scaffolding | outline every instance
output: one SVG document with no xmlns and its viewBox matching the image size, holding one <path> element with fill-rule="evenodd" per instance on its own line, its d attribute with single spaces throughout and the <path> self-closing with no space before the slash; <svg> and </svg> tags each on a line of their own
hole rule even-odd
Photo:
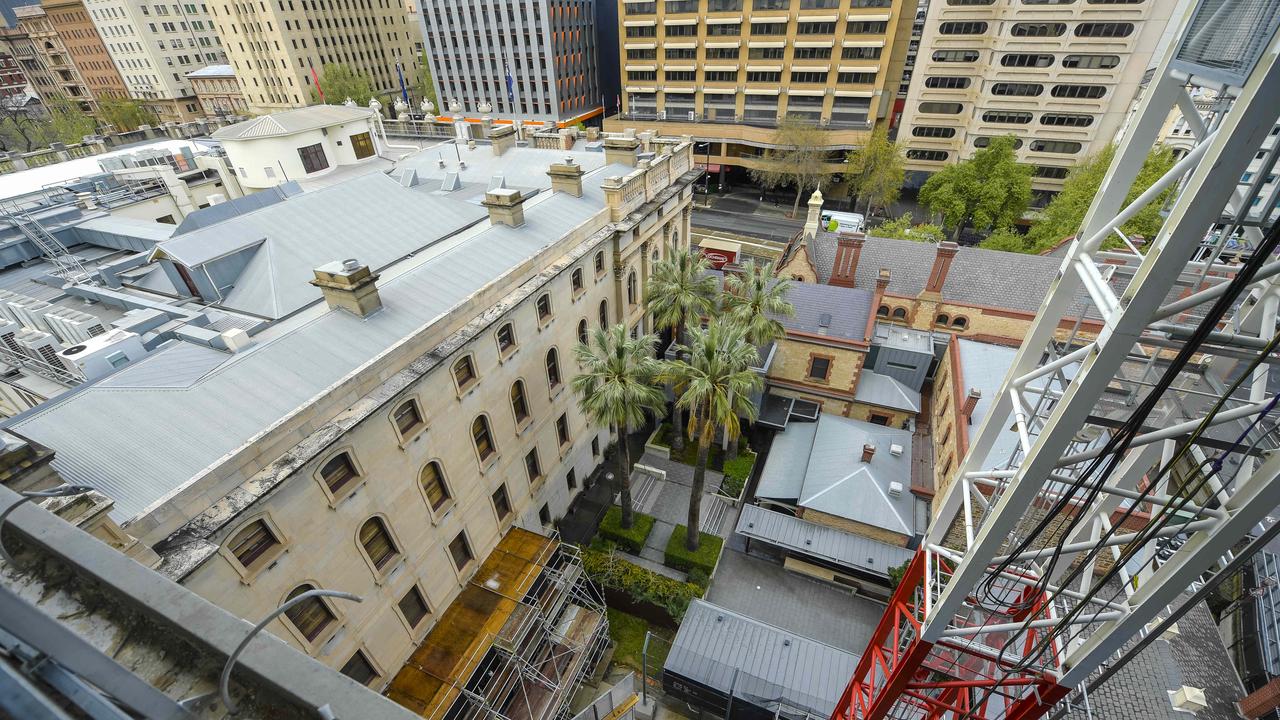
<svg viewBox="0 0 1280 720">
<path fill-rule="evenodd" d="M 520 528 L 510 530 L 397 675 L 386 694 L 392 699 L 431 720 L 476 720 L 487 717 L 508 720 L 551 720 L 565 717 L 572 694 L 599 661 L 608 642 L 608 625 L 602 593 L 585 577 L 578 548 Z"/>
<path fill-rule="evenodd" d="M 1280 0 L 1202 0 L 1190 11 L 1182 35 L 1156 69 L 1096 197 L 993 404 L 940 504 L 934 525 L 906 572 L 833 716 L 833 720 L 1037 719 L 1182 606 L 1187 594 L 1239 562 L 1233 551 L 1280 502 L 1280 459 L 1272 366 L 1277 362 L 1280 273 L 1276 191 L 1263 189 L 1263 179 L 1274 170 L 1280 146 L 1270 134 L 1280 115 Z M 1165 175 L 1128 205 L 1124 200 L 1173 109 L 1181 109 L 1195 135 L 1195 146 Z M 1141 251 L 1120 230 L 1127 220 L 1150 203 L 1165 203 L 1166 220 L 1158 236 Z M 1208 118 L 1196 110 L 1196 89 L 1215 90 L 1220 101 Z M 1011 456 L 996 456 L 992 450 L 1010 432 L 1017 436 Z"/>
</svg>

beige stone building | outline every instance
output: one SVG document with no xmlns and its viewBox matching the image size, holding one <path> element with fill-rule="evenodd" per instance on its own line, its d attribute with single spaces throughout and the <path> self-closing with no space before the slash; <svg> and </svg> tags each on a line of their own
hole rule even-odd
<svg viewBox="0 0 1280 720">
<path fill-rule="evenodd" d="M 339 63 L 368 78 L 375 91 L 385 99 L 400 92 L 396 69 L 399 62 L 407 84 L 412 83 L 418 70 L 423 48 L 419 6 L 414 0 L 380 0 L 375 3 L 350 3 L 334 0 L 298 1 L 291 3 L 210 3 L 209 7 L 213 22 L 252 113 L 257 114 L 312 104 L 313 70 L 324 89 L 323 65 Z M 325 97 L 326 102 L 339 105 L 345 98 Z"/>
<path fill-rule="evenodd" d="M 1173 13 L 1178 0 L 1140 0 L 1136 2 L 1023 2 L 1019 0 L 942 0 L 930 3 L 898 138 L 907 144 L 908 183 L 918 183 L 944 165 L 964 159 L 996 137 L 1011 134 L 1018 138 L 1017 159 L 1035 167 L 1034 188 L 1042 192 L 1058 191 L 1069 169 L 1114 140 Z"/>
<path fill-rule="evenodd" d="M 314 587 L 358 593 L 363 603 L 318 600 L 273 622 L 268 630 L 298 649 L 378 690 L 386 687 L 461 592 L 489 579 L 475 574 L 511 527 L 552 528 L 598 466 L 611 434 L 584 418 L 568 385 L 576 370 L 572 349 L 592 328 L 617 323 L 648 330 L 638 292 L 654 263 L 672 248 L 688 249 L 693 154 L 691 142 L 658 138 L 653 160 L 639 160 L 636 141 L 613 143 L 609 154 L 516 148 L 510 132 L 479 148 L 409 156 L 391 174 L 373 173 L 267 203 L 234 200 L 157 246 L 182 295 L 277 321 L 253 335 L 210 329 L 207 345 L 178 341 L 9 425 L 10 430 L 54 451 L 51 467 L 69 482 L 89 482 L 114 504 L 111 515 L 138 544 L 138 557 L 156 553 L 159 571 L 242 618 L 258 619 L 300 591 Z M 524 558 L 533 566 L 555 569 L 550 546 Z M 496 174 L 506 185 L 486 190 Z"/>
<path fill-rule="evenodd" d="M 248 106 L 231 65 L 210 65 L 186 74 L 196 97 L 201 114 L 206 117 L 228 117 L 247 114 Z"/>
<path fill-rule="evenodd" d="M 84 112 L 97 112 L 96 100 L 87 80 L 43 7 L 39 5 L 29 5 L 15 8 L 14 13 L 18 20 L 18 30 L 26 36 L 17 39 L 18 44 L 16 54 L 35 80 L 36 89 L 46 101 L 58 97 L 67 98 Z M 52 84 L 46 87 L 39 81 L 46 77 Z M 29 48 L 31 56 L 26 55 Z"/>
<path fill-rule="evenodd" d="M 902 73 L 915 4 L 906 0 L 664 0 L 650 1 L 616 0 L 619 4 L 623 113 L 606 121 L 606 129 L 635 128 L 694 135 L 697 140 L 711 142 L 706 152 L 699 148 L 699 160 L 713 166 L 754 167 L 770 143 L 780 118 L 795 117 L 825 129 L 833 172 L 849 150 L 862 144 L 877 122 L 887 121 Z"/>
</svg>

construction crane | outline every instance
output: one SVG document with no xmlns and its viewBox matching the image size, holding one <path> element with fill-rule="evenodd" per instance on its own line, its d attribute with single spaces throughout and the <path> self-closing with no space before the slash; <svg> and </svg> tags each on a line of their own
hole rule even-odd
<svg viewBox="0 0 1280 720">
<path fill-rule="evenodd" d="M 1043 717 L 1079 685 L 1109 674 L 1260 544 L 1259 525 L 1280 503 L 1280 445 L 1271 380 L 1279 354 L 1280 270 L 1276 191 L 1261 180 L 1274 171 L 1280 142 L 1266 142 L 1280 115 L 1280 0 L 1198 0 L 1151 78 L 1102 184 L 1015 360 L 938 506 L 934 524 L 911 561 L 833 716 L 833 720 L 1027 720 Z M 1151 187 L 1126 205 L 1135 178 L 1174 108 L 1181 110 L 1195 136 L 1194 147 Z M 1151 202 L 1164 203 L 1166 219 L 1158 235 L 1140 250 L 1119 228 Z M 1197 111 L 1194 98 L 1208 91 L 1219 98 L 1208 118 Z"/>
</svg>

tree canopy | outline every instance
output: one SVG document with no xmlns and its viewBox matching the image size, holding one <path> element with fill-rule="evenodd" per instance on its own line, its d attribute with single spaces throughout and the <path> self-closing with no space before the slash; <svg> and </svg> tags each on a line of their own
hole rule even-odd
<svg viewBox="0 0 1280 720">
<path fill-rule="evenodd" d="M 750 169 L 751 178 L 766 189 L 789 185 L 796 187 L 796 193 L 792 216 L 797 213 L 801 196 L 813 189 L 827 172 L 827 150 L 823 147 L 826 141 L 824 132 L 811 123 L 789 117 L 781 122 L 769 142 L 773 147 L 766 150 L 760 167 Z"/>
<path fill-rule="evenodd" d="M 156 125 L 159 121 L 158 117 L 151 111 L 141 105 L 138 101 L 131 99 L 108 98 L 99 100 L 99 110 L 102 120 L 112 125 L 117 132 L 126 132 L 135 130 L 142 125 Z"/>
<path fill-rule="evenodd" d="M 942 228 L 934 224 L 912 224 L 912 213 L 905 213 L 897 219 L 885 221 L 871 230 L 870 234 L 876 237 L 891 238 L 938 244 L 945 239 L 945 234 Z"/>
<path fill-rule="evenodd" d="M 970 225 L 981 232 L 1009 226 L 1020 218 L 1030 204 L 1032 167 L 1017 163 L 1014 153 L 1015 137 L 1007 136 L 992 139 L 987 147 L 976 152 L 972 158 L 944 168 L 930 177 L 921 189 L 919 199 L 929 209 L 943 216 L 945 226 L 953 230 L 953 237 L 957 240 Z"/>
<path fill-rule="evenodd" d="M 67 97 L 55 96 L 46 101 L 46 108 L 49 113 L 49 126 L 52 136 L 49 140 L 61 142 L 65 144 L 78 144 L 82 142 L 84 136 L 96 134 L 97 124 L 93 117 L 84 112 Z"/>
<path fill-rule="evenodd" d="M 725 276 L 723 297 L 724 317 L 741 328 L 747 341 L 757 346 L 781 339 L 785 336 L 785 328 L 778 317 L 783 316 L 791 317 L 795 314 L 795 306 L 786 299 L 792 283 L 787 279 L 774 279 L 773 263 L 758 264 L 752 259 L 743 266 L 741 274 L 729 274 Z"/>
<path fill-rule="evenodd" d="M 885 207 L 897 200 L 905 179 L 905 174 L 902 145 L 889 140 L 886 125 L 879 124 L 866 145 L 849 153 L 847 160 L 846 180 L 849 192 L 866 199 L 867 215 L 871 214 L 873 206 Z"/>
<path fill-rule="evenodd" d="M 324 95 L 323 102 L 315 87 L 311 91 L 312 103 L 342 104 L 348 97 L 361 106 L 366 106 L 375 93 L 372 82 L 369 77 L 356 72 L 346 64 L 338 63 L 325 63 L 320 72 L 320 85 Z"/>
<path fill-rule="evenodd" d="M 424 50 L 418 59 L 419 66 L 412 89 L 414 94 L 420 99 L 425 99 L 434 104 L 438 113 L 443 111 L 436 95 L 428 57 Z"/>
</svg>

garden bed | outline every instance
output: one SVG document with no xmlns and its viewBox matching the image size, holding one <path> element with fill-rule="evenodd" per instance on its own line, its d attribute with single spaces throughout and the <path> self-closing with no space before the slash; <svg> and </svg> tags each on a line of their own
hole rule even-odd
<svg viewBox="0 0 1280 720">
<path fill-rule="evenodd" d="M 674 635 L 673 629 L 654 625 L 643 618 L 609 607 L 607 611 L 609 623 L 609 634 L 615 645 L 613 658 L 615 662 L 641 672 L 644 662 L 644 646 L 646 631 L 656 636 L 649 642 L 647 663 L 650 676 L 659 675 L 669 652 Z"/>
<path fill-rule="evenodd" d="M 616 505 L 612 505 L 607 510 L 598 530 L 600 537 L 616 544 L 632 554 L 639 555 L 656 521 L 653 517 L 643 513 L 632 511 L 633 523 L 631 528 L 623 529 L 621 525 L 622 517 L 622 509 Z"/>
<path fill-rule="evenodd" d="M 742 450 L 737 458 L 725 462 L 723 469 L 723 479 L 720 486 L 720 494 L 733 500 L 740 501 L 744 490 L 751 475 L 757 459 L 757 454 L 749 450 Z"/>
<path fill-rule="evenodd" d="M 648 444 L 655 447 L 659 454 L 665 452 L 669 459 L 691 466 L 696 466 L 698 449 L 696 441 L 685 438 L 684 447 L 681 451 L 671 447 L 671 435 L 672 429 L 669 422 L 664 422 L 658 427 L 650 438 Z M 724 453 L 717 442 L 710 447 L 709 451 L 707 469 L 719 472 L 723 471 Z M 739 453 L 747 452 L 747 443 L 745 437 L 738 437 Z"/>
<path fill-rule="evenodd" d="M 659 610 L 669 626 L 674 627 L 678 625 L 691 601 L 703 596 L 703 588 L 696 584 L 675 580 L 625 560 L 618 556 L 607 542 L 597 542 L 590 548 L 582 549 L 583 566 L 589 577 L 605 589 L 608 604 L 653 621 L 660 621 L 655 612 Z M 630 602 L 618 603 L 619 598 Z"/>
<path fill-rule="evenodd" d="M 675 569 L 690 573 L 691 577 L 696 573 L 708 579 L 712 576 L 722 549 L 723 541 L 720 537 L 700 532 L 699 550 L 691 552 L 685 546 L 688 529 L 686 525 L 677 525 L 674 530 L 667 544 L 664 556 L 664 564 Z"/>
</svg>

